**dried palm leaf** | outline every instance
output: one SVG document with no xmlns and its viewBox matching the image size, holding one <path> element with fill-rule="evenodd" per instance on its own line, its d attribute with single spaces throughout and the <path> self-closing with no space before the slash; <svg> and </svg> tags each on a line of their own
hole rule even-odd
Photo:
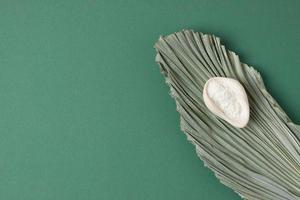
<svg viewBox="0 0 300 200">
<path fill-rule="evenodd" d="M 198 155 L 222 183 L 237 192 L 243 199 L 280 200 L 289 200 L 300 199 L 300 126 L 293 123 L 286 114 L 267 91 L 260 75 L 255 69 L 241 62 L 235 53 L 226 49 L 220 42 L 219 38 L 212 35 L 199 33 L 188 30 L 184 30 L 164 37 L 160 37 L 155 46 L 157 52 L 156 61 L 159 65 L 167 83 L 170 87 L 171 95 L 176 100 L 177 110 L 180 114 L 180 125 L 182 130 L 187 136 L 188 140 L 194 144 Z M 241 82 L 247 92 L 250 108 L 250 119 L 248 125 L 244 128 L 236 128 L 211 113 L 203 103 L 202 93 L 205 82 L 212 77 L 226 77 L 233 78 Z"/>
</svg>

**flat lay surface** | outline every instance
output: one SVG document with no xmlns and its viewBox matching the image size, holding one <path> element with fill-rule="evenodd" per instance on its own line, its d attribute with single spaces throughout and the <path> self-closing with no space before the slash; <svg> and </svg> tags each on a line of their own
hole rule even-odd
<svg viewBox="0 0 300 200">
<path fill-rule="evenodd" d="M 269 91 L 295 123 L 300 123 L 300 86 L 299 82 L 300 60 L 298 55 L 300 50 L 299 1 L 211 1 L 168 1 L 111 1 L 105 0 L 71 1 L 65 0 L 29 1 L 0 1 L 0 133 L 0 199 L 50 200 L 59 199 L 69 200 L 90 199 L 171 200 L 189 199 L 193 200 L 200 199 L 236 200 L 241 198 L 231 190 L 222 185 L 197 157 L 193 147 L 179 129 L 179 116 L 174 102 L 154 60 L 156 54 L 153 46 L 160 35 L 166 35 L 185 28 L 217 35 L 227 47 L 240 55 L 242 61 L 255 67 L 262 75 Z"/>
</svg>

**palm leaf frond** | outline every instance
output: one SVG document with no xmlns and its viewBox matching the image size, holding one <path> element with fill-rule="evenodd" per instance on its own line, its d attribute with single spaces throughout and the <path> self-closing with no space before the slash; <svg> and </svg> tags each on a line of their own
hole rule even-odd
<svg viewBox="0 0 300 200">
<path fill-rule="evenodd" d="M 184 30 L 164 37 L 160 37 L 155 46 L 157 53 L 156 59 L 171 91 L 171 95 L 176 101 L 177 109 L 180 114 L 180 125 L 182 130 L 187 136 L 188 140 L 194 144 L 198 155 L 222 183 L 237 192 L 243 199 L 282 200 L 300 199 L 300 127 L 293 123 L 286 114 L 267 91 L 260 75 L 254 68 L 240 62 L 238 55 L 228 50 L 220 43 L 220 39 L 212 35 L 199 33 L 188 30 Z M 203 86 L 208 79 L 215 76 L 234 78 L 242 83 L 247 93 L 251 111 L 249 124 L 244 128 L 240 129 L 234 127 L 211 113 L 204 104 L 202 96 Z"/>
</svg>

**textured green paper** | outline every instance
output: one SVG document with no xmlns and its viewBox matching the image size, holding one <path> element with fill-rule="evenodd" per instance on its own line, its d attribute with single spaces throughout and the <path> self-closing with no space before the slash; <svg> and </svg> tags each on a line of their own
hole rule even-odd
<svg viewBox="0 0 300 200">
<path fill-rule="evenodd" d="M 221 182 L 234 190 L 245 199 L 260 199 L 265 200 L 272 199 L 285 200 L 300 199 L 300 129 L 298 125 L 294 124 L 267 91 L 260 75 L 255 69 L 241 62 L 236 54 L 228 50 L 220 43 L 220 39 L 214 36 L 185 30 L 159 39 L 155 46 L 157 53 L 156 59 L 166 79 L 166 83 L 170 86 L 172 97 L 176 100 L 177 109 L 180 114 L 180 125 L 189 140 L 195 145 L 197 153 L 207 166 L 212 169 Z M 238 79 L 245 88 L 248 95 L 251 112 L 249 122 L 246 128 L 241 129 L 235 128 L 211 113 L 203 103 L 202 90 L 205 83 L 208 79 L 217 76 L 228 77 Z"/>
</svg>

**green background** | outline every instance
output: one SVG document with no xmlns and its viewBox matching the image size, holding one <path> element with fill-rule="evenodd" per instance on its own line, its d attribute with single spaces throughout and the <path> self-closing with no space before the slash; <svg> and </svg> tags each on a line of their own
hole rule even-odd
<svg viewBox="0 0 300 200">
<path fill-rule="evenodd" d="M 261 0 L 251 1 L 196 0 L 192 1 L 172 0 L 145 0 L 127 1 L 105 0 L 63 0 L 30 1 L 24 0 L 0 0 L 0 199 L 15 200 L 99 200 L 183 200 L 234 200 L 241 199 L 233 191 L 223 186 L 196 156 L 193 146 L 187 142 L 179 127 L 179 117 L 176 111 L 174 102 L 154 60 L 155 54 L 153 46 L 159 35 L 164 35 L 188 28 L 220 36 L 228 47 L 241 55 L 243 61 L 254 66 L 262 73 L 269 90 L 295 122 L 300 122 L 300 61 L 299 57 L 300 47 L 299 9 L 300 1 L 265 1 Z"/>
</svg>

